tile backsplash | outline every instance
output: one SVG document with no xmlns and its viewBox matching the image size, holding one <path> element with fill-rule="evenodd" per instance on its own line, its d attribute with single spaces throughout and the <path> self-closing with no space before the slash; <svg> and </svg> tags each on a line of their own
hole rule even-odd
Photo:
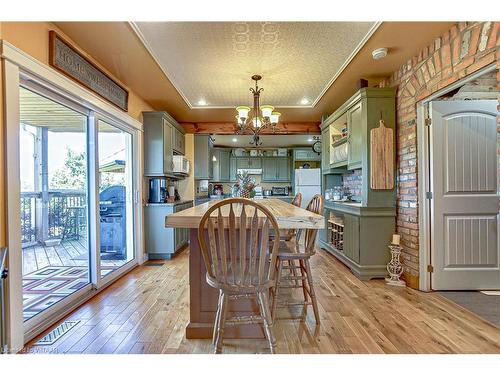
<svg viewBox="0 0 500 375">
<path fill-rule="evenodd" d="M 348 189 L 353 198 L 360 197 L 362 194 L 362 169 L 358 169 L 349 172 L 342 175 L 342 183 L 343 187 Z"/>
<path fill-rule="evenodd" d="M 269 182 L 269 183 L 261 181 L 261 175 L 253 175 L 256 181 L 256 185 L 260 186 L 264 189 L 270 189 L 274 186 L 280 187 L 285 186 L 292 186 L 292 182 Z M 195 183 L 196 196 L 204 196 L 208 195 L 208 188 L 209 180 L 196 180 Z M 225 182 L 220 184 L 223 184 L 224 193 L 227 194 L 231 192 L 231 188 L 235 182 Z M 213 185 L 219 182 L 214 181 L 209 182 Z"/>
</svg>

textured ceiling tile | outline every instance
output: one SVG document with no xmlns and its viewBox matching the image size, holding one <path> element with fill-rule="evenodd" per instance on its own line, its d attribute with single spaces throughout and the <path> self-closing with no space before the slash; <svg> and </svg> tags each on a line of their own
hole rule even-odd
<svg viewBox="0 0 500 375">
<path fill-rule="evenodd" d="M 375 24 L 368 22 L 139 22 L 135 24 L 143 40 L 177 89 L 191 107 L 196 107 L 199 100 L 204 99 L 209 107 L 230 107 L 243 104 L 251 104 L 252 98 L 248 90 L 253 84 L 250 78 L 253 74 L 262 74 L 261 86 L 265 88 L 261 96 L 261 104 L 271 103 L 277 107 L 300 106 L 302 98 L 307 98 L 311 104 L 321 95 L 352 53 L 371 31 Z"/>
</svg>

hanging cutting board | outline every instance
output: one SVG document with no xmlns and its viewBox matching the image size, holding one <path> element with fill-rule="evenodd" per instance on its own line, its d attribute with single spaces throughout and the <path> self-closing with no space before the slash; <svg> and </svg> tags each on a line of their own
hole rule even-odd
<svg viewBox="0 0 500 375">
<path fill-rule="evenodd" d="M 380 190 L 394 189 L 394 157 L 393 134 L 393 129 L 386 127 L 383 120 L 380 120 L 380 124 L 378 128 L 372 129 L 370 132 L 371 165 L 370 184 L 371 189 Z"/>
</svg>

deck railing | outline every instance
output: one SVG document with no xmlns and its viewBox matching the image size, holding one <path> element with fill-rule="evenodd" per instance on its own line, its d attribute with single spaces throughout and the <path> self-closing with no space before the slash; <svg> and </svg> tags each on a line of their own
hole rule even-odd
<svg viewBox="0 0 500 375">
<path fill-rule="evenodd" d="M 86 213 L 87 201 L 85 191 L 65 190 L 49 190 L 44 198 L 43 193 L 31 192 L 21 192 L 21 235 L 23 247 L 24 246 L 53 239 L 77 239 L 84 235 L 86 230 Z"/>
</svg>

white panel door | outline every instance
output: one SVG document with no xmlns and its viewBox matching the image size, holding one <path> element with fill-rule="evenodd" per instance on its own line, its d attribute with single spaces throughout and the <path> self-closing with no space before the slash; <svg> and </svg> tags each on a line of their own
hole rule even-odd
<svg viewBox="0 0 500 375">
<path fill-rule="evenodd" d="M 432 121 L 430 134 L 431 186 L 433 193 L 431 208 L 431 259 L 434 269 L 432 276 L 432 288 L 438 290 L 459 290 L 500 289 L 499 217 L 497 130 L 497 101 L 483 101 L 436 101 L 429 104 Z"/>
</svg>

